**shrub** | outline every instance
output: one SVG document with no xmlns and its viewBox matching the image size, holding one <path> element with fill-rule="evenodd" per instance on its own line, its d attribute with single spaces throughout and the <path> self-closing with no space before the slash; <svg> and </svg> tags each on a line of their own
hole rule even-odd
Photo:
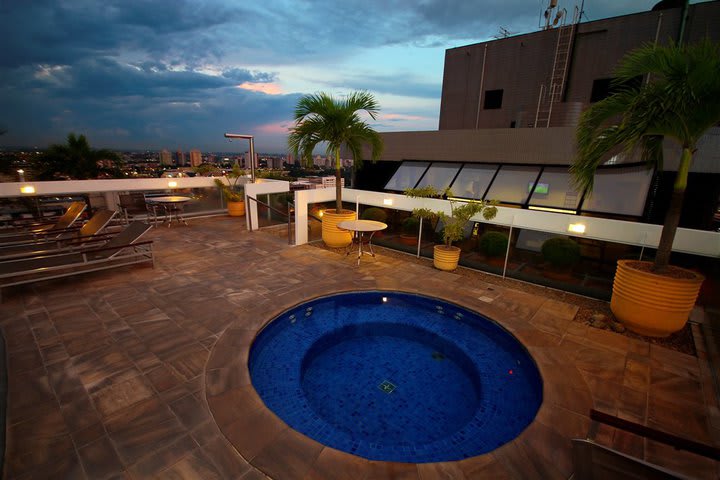
<svg viewBox="0 0 720 480">
<path fill-rule="evenodd" d="M 544 242 L 541 248 L 542 255 L 547 262 L 556 267 L 561 268 L 569 268 L 578 262 L 580 258 L 580 246 L 574 241 L 568 238 L 560 237 L 556 237 L 548 239 Z"/>
<path fill-rule="evenodd" d="M 409 217 L 402 221 L 402 234 L 414 236 L 417 235 L 419 228 L 419 219 L 415 217 Z"/>
<path fill-rule="evenodd" d="M 485 253 L 489 257 L 495 257 L 504 256 L 507 250 L 508 242 L 509 240 L 508 235 L 502 232 L 490 231 L 482 234 L 479 240 L 479 246 L 481 251 Z"/>
<path fill-rule="evenodd" d="M 364 210 L 361 216 L 362 219 L 376 221 L 380 222 L 385 223 L 387 219 L 387 214 L 385 210 L 381 208 L 375 207 L 371 207 Z"/>
</svg>

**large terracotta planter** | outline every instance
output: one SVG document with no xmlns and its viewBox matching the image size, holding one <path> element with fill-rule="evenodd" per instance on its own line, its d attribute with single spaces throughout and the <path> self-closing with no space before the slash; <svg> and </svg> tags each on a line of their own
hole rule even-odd
<svg viewBox="0 0 720 480">
<path fill-rule="evenodd" d="M 228 201 L 227 203 L 228 211 L 229 216 L 241 216 L 245 215 L 245 202 L 234 202 Z"/>
<path fill-rule="evenodd" d="M 691 271 L 680 269 L 689 278 L 672 278 L 633 268 L 633 265 L 650 263 L 628 260 L 619 260 L 615 276 L 611 301 L 611 309 L 616 318 L 632 331 L 646 336 L 663 337 L 680 330 L 685 326 L 698 295 L 704 276 Z"/>
<path fill-rule="evenodd" d="M 458 265 L 461 249 L 453 246 L 449 247 L 442 245 L 434 245 L 433 260 L 435 268 L 446 271 L 452 271 L 456 269 Z"/>
<path fill-rule="evenodd" d="M 333 248 L 341 248 L 346 247 L 352 243 L 352 232 L 338 228 L 337 224 L 343 221 L 350 220 L 355 220 L 356 216 L 356 212 L 349 210 L 344 210 L 340 213 L 336 213 L 335 209 L 330 209 L 325 211 L 322 217 L 322 239 L 327 246 Z"/>
</svg>

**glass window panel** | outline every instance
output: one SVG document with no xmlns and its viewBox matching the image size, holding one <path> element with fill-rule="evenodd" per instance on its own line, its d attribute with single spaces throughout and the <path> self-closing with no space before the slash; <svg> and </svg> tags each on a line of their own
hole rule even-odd
<svg viewBox="0 0 720 480">
<path fill-rule="evenodd" d="M 580 194 L 573 188 L 570 174 L 566 168 L 550 168 L 546 167 L 541 176 L 531 197 L 529 204 L 533 206 L 538 206 L 576 210 L 580 199 Z"/>
<path fill-rule="evenodd" d="M 388 190 L 402 191 L 407 188 L 411 188 L 415 186 L 417 182 L 430 164 L 430 162 L 403 162 L 393 176 L 384 187 Z"/>
<path fill-rule="evenodd" d="M 450 184 L 460 168 L 461 164 L 457 163 L 447 163 L 433 162 L 427 172 L 418 185 L 418 187 L 422 187 L 431 185 L 442 191 L 446 189 Z"/>
<path fill-rule="evenodd" d="M 478 200 L 482 198 L 494 174 L 498 167 L 497 165 L 480 165 L 466 164 L 461 170 L 451 188 L 454 196 L 464 198 L 474 199 Z"/>
<path fill-rule="evenodd" d="M 631 169 L 612 169 L 600 170 L 595 174 L 593 193 L 583 202 L 583 210 L 587 211 L 609 213 L 636 216 L 642 216 L 648 191 L 652 177 L 652 171 L 640 167 Z"/>
<path fill-rule="evenodd" d="M 514 203 L 523 204 L 528 197 L 529 193 L 528 185 L 536 179 L 541 167 L 523 166 L 503 166 L 499 171 L 495 179 L 492 183 L 485 199 L 494 200 L 498 200 L 505 203 Z"/>
</svg>

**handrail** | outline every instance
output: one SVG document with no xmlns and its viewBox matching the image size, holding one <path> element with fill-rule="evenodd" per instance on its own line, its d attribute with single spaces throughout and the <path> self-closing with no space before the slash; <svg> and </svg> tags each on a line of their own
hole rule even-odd
<svg viewBox="0 0 720 480">
<path fill-rule="evenodd" d="M 695 441 L 636 423 L 594 409 L 590 409 L 590 416 L 591 420 L 622 429 L 631 433 L 667 444 L 677 449 L 686 451 L 709 458 L 720 461 L 720 448 Z"/>
<path fill-rule="evenodd" d="M 291 221 L 292 217 L 290 214 L 290 202 L 288 202 L 288 213 L 283 212 L 261 201 L 254 197 L 247 195 L 247 198 L 259 204 L 264 206 L 274 212 L 280 215 L 287 217 L 288 237 L 288 244 L 292 246 Z M 253 232 L 252 220 L 252 216 L 248 211 L 248 216 L 249 230 Z M 259 228 L 259 219 L 258 221 L 258 230 Z"/>
</svg>

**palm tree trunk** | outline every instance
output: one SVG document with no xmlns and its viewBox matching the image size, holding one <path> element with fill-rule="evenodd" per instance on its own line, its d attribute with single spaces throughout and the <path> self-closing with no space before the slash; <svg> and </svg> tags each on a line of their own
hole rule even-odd
<svg viewBox="0 0 720 480">
<path fill-rule="evenodd" d="M 338 148 L 335 152 L 336 181 L 336 213 L 341 213 L 342 209 L 342 186 L 341 182 L 342 178 L 341 171 L 341 167 L 339 150 Z"/>
<path fill-rule="evenodd" d="M 692 158 L 692 151 L 690 147 L 685 146 L 683 149 L 681 159 L 673 189 L 670 205 L 666 214 L 654 264 L 652 270 L 657 273 L 661 273 L 667 269 L 669 262 L 675 235 L 678 227 L 681 214 L 684 196 L 687 185 L 688 173 Z"/>
</svg>

